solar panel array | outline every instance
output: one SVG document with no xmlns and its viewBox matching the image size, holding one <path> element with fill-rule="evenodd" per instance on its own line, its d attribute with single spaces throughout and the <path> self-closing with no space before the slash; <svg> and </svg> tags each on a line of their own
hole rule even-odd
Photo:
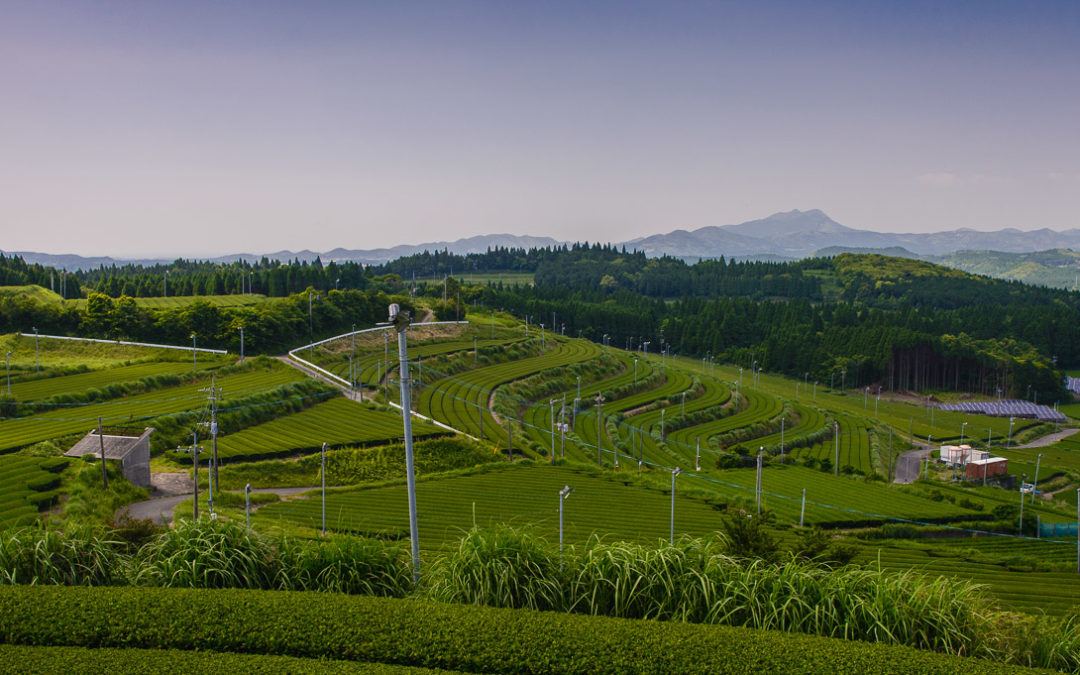
<svg viewBox="0 0 1080 675">
<path fill-rule="evenodd" d="M 948 411 L 965 412 L 992 416 L 1030 418 L 1048 422 L 1067 422 L 1066 416 L 1049 406 L 1035 404 L 1028 401 L 1014 400 L 967 402 L 939 405 L 940 409 Z"/>
<path fill-rule="evenodd" d="M 1069 391 L 1075 394 L 1080 394 L 1080 378 L 1074 377 L 1066 377 L 1066 386 Z"/>
</svg>

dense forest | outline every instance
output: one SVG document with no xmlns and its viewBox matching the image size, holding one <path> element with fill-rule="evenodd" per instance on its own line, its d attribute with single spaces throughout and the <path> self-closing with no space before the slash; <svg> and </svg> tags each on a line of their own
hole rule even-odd
<svg viewBox="0 0 1080 675">
<path fill-rule="evenodd" d="M 606 334 L 615 345 L 712 358 L 837 384 L 908 390 L 958 390 L 1015 396 L 1037 391 L 1042 401 L 1063 398 L 1060 367 L 1080 365 L 1080 294 L 975 276 L 917 261 L 871 255 L 850 255 L 783 263 L 717 259 L 690 264 L 671 257 L 654 258 L 609 245 L 578 244 L 546 249 L 497 249 L 465 256 L 432 251 L 367 268 L 355 263 L 277 262 L 219 264 L 179 261 L 169 266 L 105 268 L 67 276 L 67 291 L 90 295 L 84 309 L 64 304 L 42 307 L 17 296 L 0 298 L 0 331 L 24 330 L 30 325 L 66 333 L 172 341 L 185 340 L 193 332 L 206 337 L 206 344 L 235 345 L 238 325 L 248 326 L 249 346 L 256 350 L 278 350 L 325 332 L 381 320 L 389 296 L 423 295 L 441 318 L 457 318 L 467 306 L 505 310 L 598 341 Z M 162 295 L 167 271 L 170 296 L 254 292 L 282 299 L 245 307 L 220 307 L 206 302 L 169 310 L 140 309 L 129 297 Z M 59 271 L 0 256 L 0 278 L 4 285 L 35 284 L 54 289 Z M 534 285 L 469 285 L 447 275 L 465 272 L 532 272 Z M 308 288 L 320 298 L 308 317 Z"/>
</svg>

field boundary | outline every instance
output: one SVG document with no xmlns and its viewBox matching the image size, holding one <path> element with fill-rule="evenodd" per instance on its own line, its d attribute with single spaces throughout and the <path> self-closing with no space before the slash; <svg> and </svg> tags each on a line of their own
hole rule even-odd
<svg viewBox="0 0 1080 675">
<path fill-rule="evenodd" d="M 201 353 L 207 353 L 223 355 L 229 354 L 227 350 L 170 345 L 117 340 L 98 339 L 77 337 L 28 333 L 22 332 L 20 336 L 31 338 L 43 338 L 114 345 L 143 347 L 165 349 L 169 349 Z"/>
</svg>

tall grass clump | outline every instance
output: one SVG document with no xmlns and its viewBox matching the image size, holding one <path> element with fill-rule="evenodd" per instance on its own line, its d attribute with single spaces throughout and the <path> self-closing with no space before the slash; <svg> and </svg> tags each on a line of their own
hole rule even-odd
<svg viewBox="0 0 1080 675">
<path fill-rule="evenodd" d="M 456 549 L 437 561 L 430 576 L 429 594 L 439 600 L 504 607 L 555 610 L 616 617 L 711 623 L 904 645 L 959 655 L 994 657 L 1000 654 L 994 635 L 995 609 L 979 587 L 963 581 L 852 567 L 829 569 L 795 559 L 780 563 L 729 556 L 725 539 L 705 540 L 686 538 L 671 546 L 665 541 L 654 547 L 625 542 L 605 543 L 597 541 L 563 555 L 538 536 L 501 526 L 492 530 L 470 530 Z"/>
<path fill-rule="evenodd" d="M 509 608 L 524 608 L 538 610 L 566 610 L 566 572 L 563 557 L 543 539 L 530 532 L 503 526 L 487 529 L 474 528 L 465 534 L 456 548 L 435 561 L 428 576 L 428 594 L 441 601 Z"/>
<path fill-rule="evenodd" d="M 182 521 L 173 529 L 166 532 L 140 549 L 133 562 L 132 583 L 136 585 L 167 587 L 219 588 L 250 588 L 259 589 L 274 588 L 277 565 L 277 550 L 262 537 L 250 531 L 241 523 L 207 519 L 196 521 Z"/>
<path fill-rule="evenodd" d="M 705 573 L 711 559 L 719 554 L 718 544 L 685 537 L 674 545 L 663 542 L 654 547 L 624 542 L 608 543 L 594 542 L 573 558 L 573 568 L 568 591 L 571 598 L 571 611 L 582 613 L 616 617 L 699 622 L 705 619 L 708 607 L 714 602 L 716 590 Z"/>
<path fill-rule="evenodd" d="M 412 567 L 402 547 L 371 540 L 351 538 L 335 538 L 326 541 L 314 542 L 283 540 L 280 545 L 280 559 L 274 587 L 284 590 L 304 590 L 393 597 L 403 597 L 413 590 Z"/>
<path fill-rule="evenodd" d="M 26 584 L 71 585 L 111 585 L 124 583 L 125 565 L 120 550 L 122 543 L 96 537 L 85 531 L 71 530 L 65 531 L 40 527 L 28 527 L 0 532 L 0 585 Z"/>
</svg>

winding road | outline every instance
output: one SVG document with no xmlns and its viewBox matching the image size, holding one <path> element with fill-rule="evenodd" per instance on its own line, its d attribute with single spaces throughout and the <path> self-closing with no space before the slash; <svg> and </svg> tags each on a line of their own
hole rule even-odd
<svg viewBox="0 0 1080 675">
<path fill-rule="evenodd" d="M 178 504 L 192 497 L 193 493 L 162 496 L 131 504 L 121 509 L 117 515 L 125 514 L 132 519 L 148 519 L 155 523 L 167 525 L 172 522 L 174 510 Z M 273 493 L 282 498 L 287 498 L 320 489 L 317 485 L 316 487 L 270 488 L 256 488 L 251 491 L 254 493 Z"/>
</svg>

